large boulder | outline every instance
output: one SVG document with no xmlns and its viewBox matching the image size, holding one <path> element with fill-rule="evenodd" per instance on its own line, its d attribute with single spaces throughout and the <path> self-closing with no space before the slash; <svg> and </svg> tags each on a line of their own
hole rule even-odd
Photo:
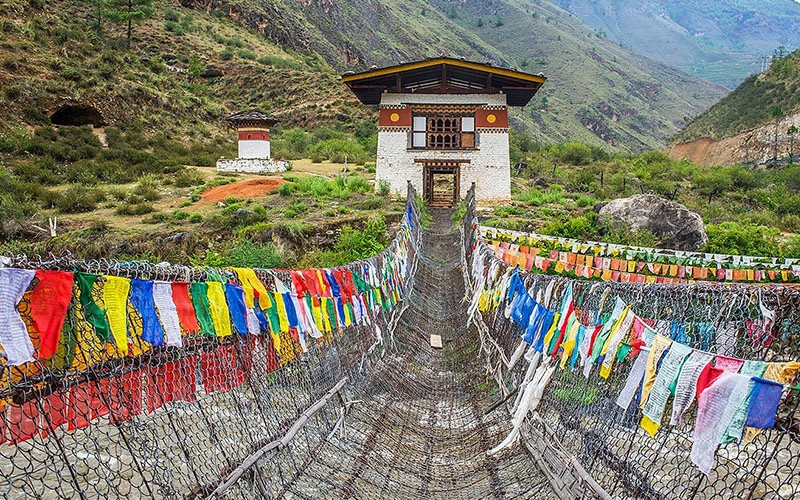
<svg viewBox="0 0 800 500">
<path fill-rule="evenodd" d="M 680 204 L 651 194 L 642 194 L 614 200 L 603 206 L 599 211 L 599 223 L 605 225 L 623 225 L 632 230 L 645 229 L 650 231 L 661 240 L 662 247 L 678 250 L 698 251 L 708 240 L 703 221 L 699 215 Z"/>
</svg>

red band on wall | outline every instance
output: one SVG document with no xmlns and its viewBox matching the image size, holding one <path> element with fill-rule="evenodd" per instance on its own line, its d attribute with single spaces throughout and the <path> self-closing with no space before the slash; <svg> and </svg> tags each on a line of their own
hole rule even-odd
<svg viewBox="0 0 800 500">
<path fill-rule="evenodd" d="M 270 139 L 269 132 L 254 132 L 240 131 L 238 134 L 238 140 L 258 140 L 269 141 Z"/>
</svg>

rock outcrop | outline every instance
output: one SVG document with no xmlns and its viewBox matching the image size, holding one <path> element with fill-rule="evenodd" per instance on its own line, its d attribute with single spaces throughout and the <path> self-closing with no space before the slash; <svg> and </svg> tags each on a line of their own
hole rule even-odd
<svg viewBox="0 0 800 500">
<path fill-rule="evenodd" d="M 599 211 L 599 223 L 606 225 L 624 225 L 631 230 L 645 229 L 650 231 L 660 239 L 662 247 L 678 250 L 697 251 L 708 241 L 703 221 L 699 215 L 680 204 L 654 195 L 643 194 L 614 200 L 603 206 Z"/>
</svg>

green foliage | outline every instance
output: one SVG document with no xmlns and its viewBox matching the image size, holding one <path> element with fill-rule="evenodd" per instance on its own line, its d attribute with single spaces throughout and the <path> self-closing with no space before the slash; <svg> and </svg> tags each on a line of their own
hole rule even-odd
<svg viewBox="0 0 800 500">
<path fill-rule="evenodd" d="M 292 194 L 297 190 L 297 186 L 293 183 L 285 183 L 280 185 L 277 189 L 277 193 L 282 196 L 288 196 Z"/>
<path fill-rule="evenodd" d="M 233 246 L 220 251 L 210 248 L 207 252 L 204 263 L 210 266 L 265 268 L 277 268 L 284 267 L 284 258 L 273 243 L 256 243 L 247 239 L 242 239 Z"/>
<path fill-rule="evenodd" d="M 204 184 L 204 177 L 199 171 L 192 169 L 182 169 L 174 179 L 174 183 L 175 187 L 188 187 L 200 185 Z"/>
<path fill-rule="evenodd" d="M 199 76 L 205 67 L 205 63 L 199 57 L 194 54 L 192 54 L 189 59 L 188 68 L 189 74 L 193 76 Z"/>
<path fill-rule="evenodd" d="M 334 251 L 340 253 L 344 259 L 343 263 L 350 262 L 370 257 L 378 253 L 384 249 L 388 242 L 386 232 L 386 224 L 384 218 L 382 217 L 368 220 L 362 230 L 356 230 L 349 226 L 344 226 L 341 233 L 334 247 Z"/>
<path fill-rule="evenodd" d="M 572 217 L 565 219 L 555 219 L 547 223 L 542 230 L 543 233 L 549 235 L 569 238 L 598 240 L 599 228 L 597 222 L 597 214 L 593 212 L 589 212 L 581 217 Z"/>
<path fill-rule="evenodd" d="M 143 215 L 154 212 L 155 208 L 150 203 L 142 202 L 137 203 L 126 203 L 117 207 L 115 211 L 116 215 L 126 216 Z"/>
<path fill-rule="evenodd" d="M 106 199 L 105 193 L 97 189 L 88 189 L 82 186 L 72 186 L 68 188 L 56 198 L 54 204 L 56 209 L 61 213 L 76 213 L 89 212 L 95 210 L 98 203 Z"/>
<path fill-rule="evenodd" d="M 586 144 L 573 142 L 566 142 L 557 144 L 551 147 L 551 151 L 558 162 L 573 165 L 587 165 L 593 161 L 604 161 L 608 159 L 608 153 L 602 148 L 595 146 L 590 146 Z"/>
<path fill-rule="evenodd" d="M 515 200 L 521 201 L 532 206 L 540 206 L 546 204 L 559 203 L 564 203 L 565 199 L 564 193 L 560 191 L 554 190 L 542 192 L 537 188 L 535 188 L 516 196 Z"/>
<path fill-rule="evenodd" d="M 382 196 L 386 196 L 390 193 L 391 185 L 389 181 L 385 179 L 381 179 L 378 183 L 378 187 L 377 191 L 378 195 Z"/>
<path fill-rule="evenodd" d="M 293 60 L 277 56 L 266 55 L 258 58 L 257 61 L 262 64 L 266 66 L 270 66 L 276 68 L 292 69 L 297 70 L 302 68 L 302 65 Z"/>
<path fill-rule="evenodd" d="M 781 255 L 779 240 L 779 233 L 777 229 L 745 223 L 729 222 L 724 222 L 720 224 L 710 224 L 705 228 L 709 239 L 708 243 L 704 246 L 703 251 L 711 253 L 721 253 L 737 255 L 772 256 L 777 256 Z"/>
<path fill-rule="evenodd" d="M 105 16 L 113 22 L 126 26 L 128 44 L 130 44 L 133 23 L 140 23 L 150 17 L 155 13 L 154 0 L 104 0 L 106 7 Z"/>
<path fill-rule="evenodd" d="M 344 200 L 348 199 L 352 193 L 365 194 L 371 191 L 372 187 L 366 179 L 357 175 L 352 175 L 345 178 L 339 177 L 333 180 L 328 180 L 322 177 L 310 176 L 292 177 L 293 183 L 281 185 L 278 189 L 279 194 L 286 196 L 296 193 L 310 196 L 315 199 L 338 198 Z"/>
<path fill-rule="evenodd" d="M 318 250 L 309 253 L 299 265 L 314 267 L 318 266 L 327 267 L 332 267 L 367 258 L 380 252 L 386 247 L 388 240 L 386 233 L 386 224 L 383 217 L 367 220 L 363 229 L 356 229 L 348 225 L 343 226 L 332 250 L 322 251 Z"/>
<path fill-rule="evenodd" d="M 319 162 L 326 160 L 342 164 L 345 160 L 351 163 L 364 163 L 370 156 L 360 143 L 346 139 L 327 139 L 317 143 L 310 147 L 309 152 L 312 161 Z"/>
<path fill-rule="evenodd" d="M 159 190 L 160 184 L 160 178 L 153 174 L 148 174 L 140 178 L 138 185 L 133 189 L 133 194 L 142 198 L 148 201 L 155 201 L 161 198 L 161 194 Z"/>
</svg>

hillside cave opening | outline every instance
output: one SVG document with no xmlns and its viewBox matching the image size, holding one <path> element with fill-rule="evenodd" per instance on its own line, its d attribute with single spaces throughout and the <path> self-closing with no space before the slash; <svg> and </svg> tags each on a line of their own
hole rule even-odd
<svg viewBox="0 0 800 500">
<path fill-rule="evenodd" d="M 53 125 L 68 126 L 78 126 L 91 125 L 94 127 L 101 127 L 107 124 L 100 111 L 90 105 L 80 104 L 68 104 L 59 107 L 50 117 L 50 120 Z"/>
</svg>

